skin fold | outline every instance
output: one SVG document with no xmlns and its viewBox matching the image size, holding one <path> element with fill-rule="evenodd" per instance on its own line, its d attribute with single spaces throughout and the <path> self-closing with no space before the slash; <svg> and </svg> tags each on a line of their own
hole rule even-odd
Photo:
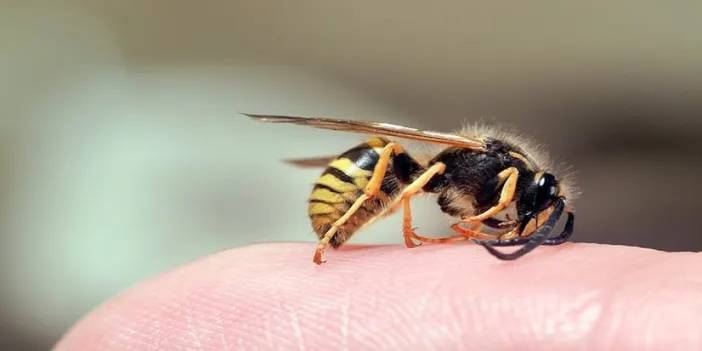
<svg viewBox="0 0 702 351">
<path fill-rule="evenodd" d="M 410 250 L 398 245 L 376 246 L 350 246 L 328 252 L 326 265 L 318 266 L 309 261 L 315 244 L 280 243 L 253 245 L 218 253 L 144 282 L 101 305 L 72 328 L 56 346 L 57 350 L 383 350 L 702 350 L 702 253 L 669 253 L 633 247 L 587 244 L 566 244 L 555 247 L 541 247 L 517 261 L 499 261 L 474 244 L 428 245 Z"/>
</svg>

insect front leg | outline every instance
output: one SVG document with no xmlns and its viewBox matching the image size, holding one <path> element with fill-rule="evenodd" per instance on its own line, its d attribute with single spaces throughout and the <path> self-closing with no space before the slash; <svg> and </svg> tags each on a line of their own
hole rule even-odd
<svg viewBox="0 0 702 351">
<path fill-rule="evenodd" d="M 549 236 L 556 223 L 560 217 L 565 206 L 563 198 L 560 198 L 554 207 L 553 211 L 549 216 L 545 223 L 538 228 L 533 234 L 527 237 L 519 237 L 512 240 L 499 240 L 495 242 L 489 241 L 472 240 L 481 245 L 491 254 L 497 258 L 503 260 L 515 260 L 534 250 L 537 247 L 549 243 Z M 551 241 L 552 245 L 557 245 L 562 243 L 569 238 L 573 230 L 574 215 L 568 211 L 568 219 L 566 225 L 562 233 L 556 238 L 558 240 Z M 522 245 L 519 249 L 510 253 L 503 253 L 494 248 L 497 246 L 514 246 L 516 245 Z"/>
<path fill-rule="evenodd" d="M 489 218 L 493 217 L 506 208 L 507 208 L 512 201 L 516 192 L 518 177 L 519 179 L 519 171 L 514 167 L 509 167 L 498 174 L 499 181 L 504 183 L 497 203 L 487 210 L 480 214 L 468 218 L 467 220 L 471 222 L 482 222 Z"/>
</svg>

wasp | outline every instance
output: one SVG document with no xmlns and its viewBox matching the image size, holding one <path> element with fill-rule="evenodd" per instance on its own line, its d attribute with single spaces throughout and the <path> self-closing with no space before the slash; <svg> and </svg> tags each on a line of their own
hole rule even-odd
<svg viewBox="0 0 702 351">
<path fill-rule="evenodd" d="M 336 156 L 292 160 L 293 164 L 305 167 L 321 166 L 326 167 L 316 182 L 309 198 L 308 213 L 313 229 L 320 239 L 312 260 L 316 263 L 324 263 L 324 252 L 328 245 L 337 248 L 343 245 L 354 233 L 378 219 L 390 214 L 401 208 L 403 212 L 402 231 L 405 245 L 410 248 L 426 243 L 444 243 L 468 239 L 483 246 L 489 253 L 501 260 L 516 260 L 541 245 L 558 245 L 568 241 L 573 232 L 575 215 L 567 202 L 572 194 L 568 179 L 560 179 L 548 171 L 550 167 L 536 148 L 513 134 L 483 127 L 466 128 L 456 133 L 435 132 L 386 123 L 323 118 L 245 114 L 255 120 L 263 122 L 291 124 L 372 135 L 369 140 Z M 429 237 L 418 234 L 412 224 L 411 200 L 421 193 L 435 194 L 441 211 L 458 220 L 450 227 L 455 234 L 444 237 Z M 437 149 L 433 155 L 415 158 L 403 147 L 399 140 L 430 144 Z M 555 236 L 551 233 L 565 211 L 567 219 L 561 233 Z M 516 251 L 505 253 L 495 248 L 506 246 L 520 246 Z"/>
</svg>

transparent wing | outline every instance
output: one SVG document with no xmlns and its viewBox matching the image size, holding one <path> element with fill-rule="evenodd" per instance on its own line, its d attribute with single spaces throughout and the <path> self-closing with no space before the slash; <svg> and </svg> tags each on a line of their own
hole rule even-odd
<svg viewBox="0 0 702 351">
<path fill-rule="evenodd" d="M 286 159 L 282 161 L 286 163 L 300 168 L 322 168 L 328 166 L 329 163 L 339 156 L 333 156 L 329 155 L 331 156 L 326 156 L 306 158 L 292 159 Z"/>
<path fill-rule="evenodd" d="M 261 122 L 276 123 L 285 123 L 310 126 L 318 128 L 367 134 L 388 136 L 454 146 L 471 149 L 484 150 L 484 142 L 471 139 L 449 133 L 421 130 L 409 127 L 379 122 L 373 122 L 346 120 L 317 117 L 310 118 L 306 117 L 250 114 L 245 115 Z"/>
</svg>

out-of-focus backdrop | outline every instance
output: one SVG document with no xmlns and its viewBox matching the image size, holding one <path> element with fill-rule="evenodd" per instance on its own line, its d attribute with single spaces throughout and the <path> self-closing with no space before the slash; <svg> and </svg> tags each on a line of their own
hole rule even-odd
<svg viewBox="0 0 702 351">
<path fill-rule="evenodd" d="M 625 1 L 522 3 L 451 1 L 442 3 L 395 1 L 88 1 L 0 3 L 0 349 L 47 350 L 74 321 L 102 301 L 141 280 L 201 256 L 247 243 L 276 240 L 314 240 L 306 216 L 305 198 L 318 171 L 290 169 L 278 159 L 340 152 L 360 141 L 358 136 L 293 127 L 255 124 L 237 112 L 321 115 L 385 121 L 449 131 L 466 121 L 487 120 L 514 127 L 547 144 L 556 158 L 574 167 L 583 194 L 579 202 L 576 240 L 646 246 L 666 250 L 702 250 L 699 226 L 702 131 L 702 3 L 698 1 L 655 2 Z M 399 242 L 399 219 L 393 217 L 354 238 L 354 242 Z M 419 225 L 428 232 L 442 233 L 447 222 L 429 202 L 423 202 Z"/>
</svg>

